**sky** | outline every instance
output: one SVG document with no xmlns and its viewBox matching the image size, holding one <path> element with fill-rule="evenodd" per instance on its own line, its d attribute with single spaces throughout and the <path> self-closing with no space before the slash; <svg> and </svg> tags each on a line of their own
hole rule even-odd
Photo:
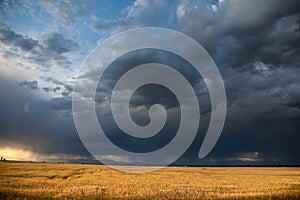
<svg viewBox="0 0 300 200">
<path fill-rule="evenodd" d="M 72 110 L 72 91 L 81 64 L 93 48 L 102 41 L 117 33 L 135 28 L 152 27 L 168 28 L 184 33 L 200 43 L 214 60 L 224 81 L 227 99 L 227 112 L 225 124 L 219 140 L 213 150 L 203 159 L 198 159 L 198 152 L 208 126 L 211 112 L 209 95 L 203 79 L 194 76 L 194 70 L 183 60 L 165 51 L 142 50 L 120 57 L 105 74 L 97 90 L 95 102 L 99 121 L 108 132 L 109 138 L 125 149 L 135 152 L 144 152 L 161 147 L 171 139 L 178 123 L 179 105 L 173 94 L 165 88 L 154 85 L 146 86 L 137 90 L 131 100 L 132 119 L 138 124 L 145 125 L 149 123 L 148 108 L 155 103 L 162 103 L 168 111 L 168 120 L 159 138 L 154 139 L 145 144 L 135 145 L 139 142 L 124 137 L 114 123 L 109 105 L 112 88 L 125 69 L 148 62 L 157 62 L 172 65 L 179 69 L 189 80 L 197 95 L 201 109 L 201 118 L 199 131 L 192 145 L 174 164 L 187 165 L 249 165 L 276 165 L 281 164 L 300 165 L 300 48 L 300 0 L 256 0 L 252 1 L 242 0 L 155 0 L 93 1 L 43 0 L 39 1 L 27 0 L 22 1 L 0 0 L 0 154 L 8 159 L 19 160 L 77 162 L 96 162 L 84 146 L 79 137 L 74 124 Z M 104 158 L 122 165 L 130 161 L 108 154 Z"/>
</svg>

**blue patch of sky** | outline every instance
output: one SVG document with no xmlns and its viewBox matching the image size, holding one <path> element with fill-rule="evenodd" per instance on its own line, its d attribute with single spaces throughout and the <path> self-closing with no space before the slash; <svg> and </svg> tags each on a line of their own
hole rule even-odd
<svg viewBox="0 0 300 200">
<path fill-rule="evenodd" d="M 99 6 L 99 10 L 98 11 L 96 7 L 95 9 L 96 15 L 99 19 L 108 21 L 126 17 L 126 12 L 123 11 L 129 6 L 133 4 L 134 0 L 121 0 L 123 1 L 117 0 L 113 0 L 115 1 L 109 0 L 102 0 L 100 4 L 104 6 Z"/>
<path fill-rule="evenodd" d="M 27 5 L 23 4 L 23 2 L 12 2 L 8 1 L 8 7 L 3 9 L 2 12 L 2 18 L 8 26 L 9 26 L 16 32 L 25 35 L 31 34 L 29 33 L 34 32 L 42 32 L 48 27 L 51 22 L 51 16 L 43 11 L 43 9 L 38 5 L 34 5 L 30 7 Z"/>
</svg>

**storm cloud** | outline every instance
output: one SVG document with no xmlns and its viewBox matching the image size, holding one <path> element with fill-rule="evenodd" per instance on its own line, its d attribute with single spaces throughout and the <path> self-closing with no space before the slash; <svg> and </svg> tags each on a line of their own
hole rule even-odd
<svg viewBox="0 0 300 200">
<path fill-rule="evenodd" d="M 170 132 L 177 129 L 179 104 L 167 89 L 149 85 L 136 91 L 130 102 L 132 119 L 139 125 L 149 124 L 149 108 L 156 103 L 160 103 L 167 107 L 169 120 L 165 130 L 165 136 L 144 145 L 134 148 L 135 141 L 120 137 L 121 133 L 111 116 L 110 104 L 111 92 L 117 80 L 132 67 L 151 62 L 166 64 L 181 72 L 193 87 L 198 97 L 201 113 L 200 128 L 193 144 L 175 164 L 206 164 L 210 165 L 235 164 L 299 164 L 300 118 L 300 2 L 296 0 L 281 1 L 277 0 L 271 1 L 210 0 L 206 1 L 198 0 L 159 1 L 137 0 L 121 7 L 113 4 L 107 5 L 95 3 L 91 4 L 78 1 L 72 3 L 43 1 L 37 4 L 28 1 L 26 5 L 3 1 L 0 6 L 3 14 L 0 23 L 0 60 L 1 64 L 0 105 L 0 134 L 2 146 L 28 148 L 34 152 L 47 155 L 68 155 L 74 159 L 77 155 L 87 159 L 92 159 L 77 135 L 72 116 L 72 101 L 71 96 L 80 64 L 89 53 L 91 46 L 95 46 L 110 35 L 125 30 L 150 26 L 170 28 L 186 34 L 201 44 L 208 52 L 216 63 L 224 81 L 227 98 L 227 115 L 225 125 L 219 141 L 211 153 L 204 159 L 198 159 L 198 153 L 210 120 L 210 98 L 204 81 L 187 62 L 167 52 L 151 50 L 140 50 L 121 57 L 113 62 L 100 81 L 97 89 L 95 103 L 99 120 L 116 143 L 132 151 L 141 152 L 157 148 L 166 143 L 172 136 Z M 22 21 L 17 14 L 21 11 L 26 11 L 33 19 L 34 27 L 25 28 L 16 26 L 15 21 Z M 97 79 L 94 69 L 90 69 L 85 75 L 79 78 L 90 80 Z M 13 11 L 18 11 L 13 21 L 9 14 Z M 100 14 L 107 10 L 111 11 L 106 16 Z M 110 155 L 102 155 L 110 159 L 115 159 Z M 123 11 L 117 14 L 113 9 Z M 37 10 L 43 13 L 39 18 Z"/>
</svg>

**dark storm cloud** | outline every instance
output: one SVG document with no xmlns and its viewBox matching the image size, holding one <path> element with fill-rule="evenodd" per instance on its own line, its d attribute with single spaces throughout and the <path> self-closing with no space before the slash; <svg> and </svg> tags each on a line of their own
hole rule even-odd
<svg viewBox="0 0 300 200">
<path fill-rule="evenodd" d="M 217 3 L 216 1 L 198 1 L 172 1 L 172 4 L 165 2 L 159 2 L 137 1 L 128 9 L 126 18 L 109 22 L 94 22 L 92 28 L 95 32 L 102 33 L 111 30 L 125 30 L 131 27 L 155 26 L 178 29 L 192 37 L 203 45 L 219 64 L 237 68 L 249 68 L 248 63 L 258 61 L 277 66 L 290 63 L 294 65 L 299 65 L 299 57 L 298 45 L 300 36 L 299 29 L 299 17 L 300 3 L 296 0 L 281 1 L 277 0 L 271 3 L 266 1 L 261 0 L 255 2 L 230 0 Z M 219 9 L 215 12 L 212 7 L 214 3 Z"/>
<path fill-rule="evenodd" d="M 294 100 L 293 102 L 293 99 L 290 103 L 284 104 L 290 107 L 295 109 L 296 111 L 300 112 L 300 101 L 296 101 Z M 300 113 L 299 114 L 300 116 Z"/>
<path fill-rule="evenodd" d="M 259 152 L 259 158 L 261 159 L 251 163 L 260 164 L 266 163 L 271 164 L 278 164 L 282 162 L 294 164 L 300 163 L 297 156 L 298 148 L 297 141 L 299 141 L 299 127 L 297 119 L 299 119 L 299 112 L 291 107 L 287 106 L 288 102 L 299 102 L 299 97 L 291 98 L 291 95 L 295 96 L 299 94 L 300 81 L 295 77 L 300 75 L 300 69 L 290 68 L 274 68 L 271 70 L 253 73 L 249 70 L 248 72 L 244 71 L 235 72 L 231 70 L 228 79 L 226 77 L 225 82 L 229 106 L 227 112 L 227 117 L 224 129 L 219 142 L 211 154 L 211 157 L 217 158 L 219 164 L 223 162 L 225 158 L 231 158 L 227 163 L 233 162 L 236 154 L 246 152 Z M 248 163 L 252 162 L 248 159 Z M 240 159 L 239 163 L 243 162 Z"/>
<path fill-rule="evenodd" d="M 191 64 L 182 58 L 173 54 L 173 53 L 165 51 L 153 49 L 147 49 L 143 50 L 137 50 L 122 56 L 117 59 L 107 68 L 99 82 L 101 84 L 97 86 L 96 101 L 99 102 L 104 101 L 106 97 L 110 98 L 112 90 L 119 78 L 129 70 L 136 66 L 148 63 L 158 63 L 167 65 L 171 66 L 178 71 L 183 74 L 193 87 L 197 87 L 195 91 L 198 96 L 204 98 L 207 93 L 207 89 L 201 77 Z M 153 101 L 158 101 L 164 102 L 164 106 L 172 108 L 174 104 L 177 100 L 173 98 L 168 98 L 166 99 L 162 97 L 166 91 L 162 90 L 155 91 L 155 89 L 148 88 L 148 91 L 141 96 L 138 92 L 133 95 L 131 102 L 132 107 L 139 106 L 141 101 L 148 106 L 153 104 Z M 88 71 L 82 78 L 88 77 L 90 79 L 99 78 L 94 75 L 93 71 Z M 174 83 L 177 81 L 173 79 Z"/>
<path fill-rule="evenodd" d="M 52 104 L 58 105 L 58 101 L 63 106 L 63 100 L 56 100 L 55 104 L 52 100 L 50 103 L 39 97 L 39 90 L 25 90 L 19 87 L 17 83 L 11 80 L 9 76 L 4 76 L 4 74 L 0 74 L 0 92 L 1 90 L 0 107 L 1 110 L 0 115 L 0 134 L 1 138 L 0 145 L 2 147 L 9 147 L 17 149 L 28 149 L 34 152 L 37 152 L 45 156 L 46 161 L 47 159 L 47 155 L 52 154 L 79 155 L 85 156 L 91 158 L 83 146 L 76 132 L 72 118 L 66 118 L 63 112 L 53 110 L 49 108 Z M 57 160 L 61 159 L 59 155 L 58 155 Z"/>
<path fill-rule="evenodd" d="M 200 161 L 196 158 L 201 142 L 201 138 L 196 142 L 179 162 L 212 163 L 225 164 L 239 163 L 276 164 L 283 162 L 294 164 L 300 162 L 297 155 L 299 149 L 296 141 L 300 140 L 298 132 L 300 131 L 298 123 L 299 117 L 299 105 L 300 99 L 299 92 L 300 82 L 299 78 L 300 38 L 299 18 L 300 6 L 299 1 L 276 1 L 271 3 L 266 1 L 244 1 L 226 0 L 219 3 L 215 2 L 193 1 L 176 1 L 176 15 L 164 15 L 164 22 L 176 22 L 179 30 L 189 35 L 201 43 L 212 56 L 219 68 L 224 79 L 227 95 L 228 105 L 227 120 L 219 142 L 208 159 Z M 99 31 L 104 31 L 105 27 L 109 27 L 112 31 L 114 24 L 118 30 L 122 26 L 129 27 L 155 25 L 169 27 L 170 23 L 166 25 L 159 24 L 161 19 L 152 18 L 151 12 L 160 14 L 159 9 L 165 5 L 152 5 L 135 3 L 137 6 L 132 6 L 129 10 L 127 19 L 107 25 L 98 25 Z M 103 80 L 103 87 L 99 90 L 99 102 L 106 104 L 107 91 L 112 90 L 108 76 L 107 80 Z M 136 105 L 140 102 L 151 105 L 151 98 L 143 98 L 137 94 L 131 103 Z M 196 92 L 206 90 L 200 80 L 194 84 Z M 167 60 L 168 64 L 173 65 L 168 56 L 161 59 Z M 218 8 L 215 12 L 210 5 L 216 4 Z M 205 109 L 209 104 L 209 99 L 204 100 Z M 121 71 L 112 73 L 116 76 Z M 147 58 L 159 57 L 151 55 Z M 144 20 L 144 16 L 149 17 Z M 191 76 L 187 77 L 192 80 Z"/>
<path fill-rule="evenodd" d="M 234 67 L 241 68 L 245 66 L 249 67 L 247 64 L 256 60 L 271 64 L 278 66 L 291 62 L 299 61 L 298 48 L 296 44 L 292 46 L 286 41 L 299 41 L 299 25 L 298 21 L 299 15 L 300 5 L 299 1 L 292 0 L 283 2 L 279 1 L 270 2 L 264 1 L 240 1 L 230 0 L 219 3 L 219 8 L 217 12 L 213 12 L 207 3 L 196 1 L 185 2 L 181 4 L 179 10 L 182 15 L 179 15 L 178 20 L 179 29 L 191 36 L 198 41 L 212 54 L 219 64 L 223 64 L 229 67 Z"/>
<path fill-rule="evenodd" d="M 136 66 L 147 63 L 159 63 L 171 66 L 183 74 L 194 88 L 199 99 L 199 103 L 201 108 L 202 119 L 200 124 L 202 133 L 199 133 L 199 137 L 203 139 L 203 130 L 207 129 L 207 122 L 209 121 L 210 113 L 210 101 L 206 86 L 197 72 L 186 60 L 169 52 L 152 49 L 146 49 L 144 50 L 137 50 L 120 57 L 111 64 L 104 73 L 100 80 L 95 94 L 96 106 L 99 122 L 104 126 L 104 130 L 107 130 L 109 137 L 118 144 L 125 148 L 135 152 L 146 152 L 150 149 L 152 150 L 165 144 L 176 132 L 176 128 L 179 124 L 180 110 L 178 101 L 172 92 L 166 88 L 152 84 L 144 86 L 135 91 L 130 100 L 130 113 L 133 120 L 139 125 L 145 125 L 149 123 L 149 108 L 154 104 L 160 104 L 164 106 L 167 112 L 168 120 L 163 130 L 159 133 L 160 137 L 153 138 L 149 139 L 149 144 L 141 141 L 138 142 L 133 138 L 124 137 L 124 133 L 118 129 L 113 119 L 110 106 L 111 94 L 116 83 L 124 73 Z M 92 70 L 88 70 L 87 73 L 80 77 L 80 78 L 88 80 L 97 80 L 96 73 Z M 177 80 L 173 79 L 174 84 L 177 84 Z"/>
</svg>

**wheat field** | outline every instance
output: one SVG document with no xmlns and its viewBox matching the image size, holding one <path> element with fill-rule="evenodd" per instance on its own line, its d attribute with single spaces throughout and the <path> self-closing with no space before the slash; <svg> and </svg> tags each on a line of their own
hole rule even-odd
<svg viewBox="0 0 300 200">
<path fill-rule="evenodd" d="M 154 172 L 143 174 L 135 174 L 120 172 L 101 165 L 63 164 L 38 163 L 0 162 L 0 199 L 300 199 L 300 168 L 295 168 L 273 167 L 268 168 L 234 167 L 168 167 Z"/>
</svg>

